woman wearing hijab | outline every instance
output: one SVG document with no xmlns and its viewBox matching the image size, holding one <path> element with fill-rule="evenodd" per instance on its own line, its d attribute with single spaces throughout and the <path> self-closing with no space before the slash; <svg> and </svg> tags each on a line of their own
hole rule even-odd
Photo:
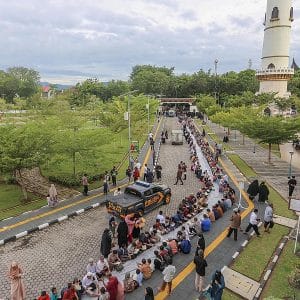
<svg viewBox="0 0 300 300">
<path fill-rule="evenodd" d="M 152 288 L 151 287 L 147 287 L 145 290 L 145 300 L 154 300 L 154 293 Z"/>
<path fill-rule="evenodd" d="M 261 183 L 259 187 L 259 197 L 258 201 L 261 202 L 266 202 L 268 199 L 269 194 L 269 190 L 265 183 L 266 182 L 261 182 Z"/>
<path fill-rule="evenodd" d="M 102 254 L 106 259 L 110 253 L 112 246 L 112 240 L 111 236 L 110 231 L 107 227 L 102 234 L 101 242 L 101 246 L 100 250 Z"/>
<path fill-rule="evenodd" d="M 50 200 L 49 206 L 53 207 L 54 206 L 58 204 L 58 196 L 56 188 L 54 184 L 51 184 L 51 185 L 49 189 L 49 194 L 48 192 Z"/>
<path fill-rule="evenodd" d="M 203 234 L 201 232 L 199 235 L 198 243 L 197 241 L 196 255 L 198 255 L 199 250 L 202 250 L 204 253 L 206 245 L 205 244 L 205 239 Z"/>
<path fill-rule="evenodd" d="M 119 248 L 120 248 L 125 244 L 127 247 L 128 243 L 128 228 L 127 224 L 124 219 L 123 221 L 120 222 L 117 228 L 117 236 Z"/>
<path fill-rule="evenodd" d="M 25 298 L 25 290 L 24 285 L 22 280 L 23 272 L 22 270 L 16 262 L 12 262 L 9 272 L 9 278 L 11 281 L 11 300 L 24 300 Z"/>
<path fill-rule="evenodd" d="M 222 271 L 217 270 L 212 277 L 211 288 L 211 295 L 212 299 L 217 300 L 221 300 L 222 298 L 223 291 L 225 287 L 225 283 L 224 278 L 221 272 Z"/>
<path fill-rule="evenodd" d="M 254 180 L 249 186 L 247 190 L 248 195 L 251 200 L 255 200 L 253 199 L 255 198 L 259 191 L 259 184 L 258 180 Z"/>
</svg>

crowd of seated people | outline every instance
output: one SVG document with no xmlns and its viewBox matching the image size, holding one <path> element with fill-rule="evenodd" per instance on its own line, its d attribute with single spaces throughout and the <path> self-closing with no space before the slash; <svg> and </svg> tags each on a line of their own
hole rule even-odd
<svg viewBox="0 0 300 300">
<path fill-rule="evenodd" d="M 129 293 L 140 287 L 143 281 L 149 279 L 155 270 L 163 271 L 165 267 L 172 263 L 173 258 L 177 253 L 189 254 L 191 250 L 190 238 L 194 236 L 200 236 L 197 248 L 204 250 L 203 245 L 204 238 L 202 233 L 210 231 L 213 223 L 222 217 L 227 210 L 231 209 L 235 201 L 235 192 L 229 183 L 227 175 L 223 174 L 223 170 L 218 164 L 218 155 L 213 152 L 203 137 L 195 128 L 191 122 L 187 121 L 183 123 L 184 135 L 190 148 L 191 156 L 191 170 L 199 180 L 199 189 L 197 193 L 188 195 L 179 203 L 177 211 L 172 215 L 166 217 L 161 210 L 149 230 L 145 230 L 145 220 L 137 214 L 128 215 L 118 225 L 114 217 L 110 217 L 109 224 L 111 230 L 106 229 L 103 234 L 101 244 L 104 240 L 104 246 L 101 250 L 102 254 L 97 262 L 90 258 L 86 270 L 86 274 L 81 281 L 76 278 L 63 289 L 59 295 L 56 289 L 52 289 L 50 295 L 43 291 L 40 300 L 47 300 L 48 295 L 51 300 L 62 299 L 82 299 L 86 297 L 103 300 L 121 300 L 124 293 Z M 120 272 L 124 267 L 124 263 L 129 260 L 134 259 L 141 253 L 150 248 L 154 248 L 153 258 L 143 259 L 137 264 L 136 271 L 126 273 L 122 283 L 110 272 L 115 271 Z M 195 142 L 197 143 L 208 162 L 212 172 L 212 176 L 206 171 L 202 170 L 197 154 Z M 221 200 L 217 200 L 212 207 L 208 209 L 208 198 L 214 187 L 214 182 L 223 196 Z M 175 230 L 179 229 L 173 239 L 164 240 L 163 236 Z M 118 241 L 114 242 L 118 247 L 113 244 L 114 238 Z M 197 216 L 202 213 L 201 217 Z"/>
</svg>

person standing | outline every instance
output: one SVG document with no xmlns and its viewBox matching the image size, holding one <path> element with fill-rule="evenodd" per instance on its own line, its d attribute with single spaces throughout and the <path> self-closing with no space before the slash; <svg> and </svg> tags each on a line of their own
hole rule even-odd
<svg viewBox="0 0 300 300">
<path fill-rule="evenodd" d="M 109 185 L 107 181 L 105 180 L 104 179 L 103 186 L 103 192 L 105 196 L 107 196 L 109 189 Z"/>
<path fill-rule="evenodd" d="M 112 246 L 112 239 L 110 230 L 107 227 L 103 232 L 101 240 L 101 245 L 100 250 L 102 255 L 106 258 L 107 258 L 110 253 Z"/>
<path fill-rule="evenodd" d="M 261 182 L 261 183 L 259 187 L 259 197 L 258 201 L 261 202 L 266 202 L 268 199 L 269 194 L 269 190 L 265 183 L 266 182 Z"/>
<path fill-rule="evenodd" d="M 273 204 L 270 203 L 266 208 L 264 214 L 264 224 L 265 232 L 270 233 L 270 228 L 273 228 L 274 224 L 273 219 Z"/>
<path fill-rule="evenodd" d="M 214 300 L 221 300 L 222 298 L 223 291 L 225 287 L 225 282 L 224 277 L 221 272 L 222 271 L 217 270 L 212 277 L 211 286 L 211 298 Z"/>
<path fill-rule="evenodd" d="M 258 193 L 259 193 L 259 183 L 257 179 L 250 183 L 250 184 L 247 190 L 247 194 L 249 195 L 250 200 L 252 200 L 253 201 Z"/>
<path fill-rule="evenodd" d="M 113 186 L 116 186 L 117 184 L 117 178 L 118 172 L 115 166 L 113 166 L 113 167 L 110 173 L 111 173 L 112 182 Z"/>
<path fill-rule="evenodd" d="M 183 180 L 186 180 L 187 178 L 187 167 L 185 163 L 186 162 L 183 162 L 182 167 L 183 176 Z"/>
<path fill-rule="evenodd" d="M 56 188 L 54 184 L 51 184 L 51 185 L 49 189 L 49 194 L 51 206 L 56 206 L 58 203 L 58 194 Z"/>
<path fill-rule="evenodd" d="M 126 176 L 128 177 L 128 181 L 130 184 L 132 174 L 132 170 L 129 166 L 126 171 Z"/>
<path fill-rule="evenodd" d="M 126 222 L 124 221 L 126 220 L 122 220 L 119 224 L 117 228 L 117 236 L 119 248 L 120 248 L 125 244 L 127 247 L 128 243 L 128 227 Z"/>
<path fill-rule="evenodd" d="M 159 292 L 164 291 L 166 287 L 167 285 L 168 287 L 168 295 L 172 294 L 171 293 L 172 287 L 172 281 L 175 275 L 176 269 L 174 265 L 170 264 L 163 270 L 162 274 L 164 275 L 163 280 L 163 282 L 160 288 L 159 287 Z"/>
<path fill-rule="evenodd" d="M 160 181 L 162 176 L 162 169 L 161 165 L 158 165 L 158 163 L 155 167 L 156 177 L 158 181 Z"/>
<path fill-rule="evenodd" d="M 207 267 L 207 263 L 204 257 L 204 253 L 203 250 L 199 250 L 196 254 L 194 258 L 194 263 L 196 267 L 196 268 L 195 287 L 198 292 L 202 293 L 203 289 L 203 285 L 205 274 L 205 268 Z"/>
<path fill-rule="evenodd" d="M 22 280 L 23 274 L 21 267 L 17 264 L 18 263 L 13 261 L 11 264 L 9 272 L 9 278 L 11 282 L 11 300 L 25 300 L 25 288 Z"/>
<path fill-rule="evenodd" d="M 82 178 L 83 191 L 83 195 L 87 196 L 88 194 L 88 181 L 87 174 L 84 174 L 84 176 Z"/>
<path fill-rule="evenodd" d="M 241 224 L 241 216 L 240 216 L 238 208 L 236 208 L 232 211 L 234 212 L 230 219 L 231 223 L 227 236 L 229 238 L 231 235 L 233 231 L 234 233 L 234 240 L 237 241 L 237 237 L 238 229 L 240 228 Z"/>
<path fill-rule="evenodd" d="M 250 219 L 249 224 L 246 229 L 244 234 L 247 234 L 251 228 L 253 228 L 258 238 L 259 236 L 260 238 L 260 234 L 258 230 L 258 223 L 260 220 L 258 217 L 258 209 L 254 209 L 250 216 Z"/>
<path fill-rule="evenodd" d="M 183 184 L 182 176 L 182 172 L 181 163 L 180 165 L 179 163 L 178 168 L 176 176 L 176 183 L 173 185 L 177 185 L 178 181 L 182 182 L 181 183 L 182 186 Z"/>
<path fill-rule="evenodd" d="M 139 170 L 136 166 L 133 173 L 133 178 L 135 183 L 139 178 L 140 176 L 140 174 Z"/>
<path fill-rule="evenodd" d="M 289 197 L 292 197 L 293 193 L 294 190 L 297 184 L 297 182 L 294 175 L 293 177 L 292 175 L 292 178 L 289 178 L 288 184 L 289 190 Z"/>
<path fill-rule="evenodd" d="M 146 181 L 147 177 L 148 168 L 147 164 L 145 164 L 143 170 L 144 172 L 143 181 Z"/>
</svg>

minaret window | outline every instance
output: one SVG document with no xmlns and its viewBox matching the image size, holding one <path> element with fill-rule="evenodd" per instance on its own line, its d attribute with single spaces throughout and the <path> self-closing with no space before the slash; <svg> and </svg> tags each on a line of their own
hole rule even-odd
<svg viewBox="0 0 300 300">
<path fill-rule="evenodd" d="M 290 12 L 290 18 L 289 19 L 290 21 L 294 21 L 293 14 L 293 7 L 291 7 Z"/>
<path fill-rule="evenodd" d="M 271 20 L 272 21 L 280 20 L 279 19 L 279 11 L 278 7 L 274 7 L 272 11 Z"/>
<path fill-rule="evenodd" d="M 275 69 L 275 65 L 272 63 L 268 65 L 268 69 Z"/>
</svg>

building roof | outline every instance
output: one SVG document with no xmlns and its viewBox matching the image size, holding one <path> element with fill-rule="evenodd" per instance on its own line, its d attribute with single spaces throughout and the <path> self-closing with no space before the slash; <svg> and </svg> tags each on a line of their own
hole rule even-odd
<svg viewBox="0 0 300 300">
<path fill-rule="evenodd" d="M 293 60 L 291 67 L 292 68 L 296 71 L 300 69 L 298 65 L 296 63 L 294 57 Z"/>
<path fill-rule="evenodd" d="M 51 87 L 49 86 L 42 86 L 42 89 L 43 93 L 48 93 L 51 89 Z"/>
</svg>

